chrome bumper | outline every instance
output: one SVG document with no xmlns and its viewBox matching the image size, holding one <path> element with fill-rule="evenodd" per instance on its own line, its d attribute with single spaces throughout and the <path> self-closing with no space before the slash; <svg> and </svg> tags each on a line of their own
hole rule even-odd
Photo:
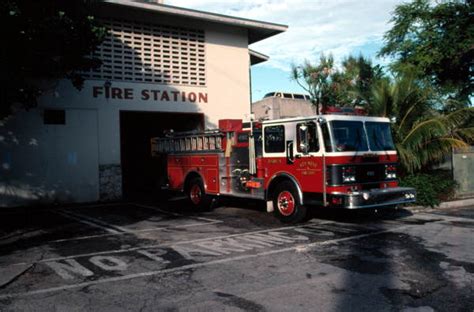
<svg viewBox="0 0 474 312">
<path fill-rule="evenodd" d="M 376 207 L 390 206 L 415 202 L 416 200 L 416 191 L 414 188 L 404 187 L 394 187 L 396 188 L 375 189 L 338 195 L 343 197 L 343 207 L 349 209 L 371 208 Z"/>
</svg>

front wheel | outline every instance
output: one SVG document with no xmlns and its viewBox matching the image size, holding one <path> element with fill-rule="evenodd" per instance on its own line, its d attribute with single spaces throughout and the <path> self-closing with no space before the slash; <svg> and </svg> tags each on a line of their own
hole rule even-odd
<svg viewBox="0 0 474 312">
<path fill-rule="evenodd" d="M 307 210 L 305 206 L 301 205 L 298 198 L 297 194 L 297 190 L 293 183 L 287 181 L 283 181 L 277 185 L 273 194 L 273 198 L 274 214 L 281 222 L 286 223 L 299 223 L 305 220 L 307 214 Z"/>
<path fill-rule="evenodd" d="M 210 208 L 211 204 L 211 197 L 205 193 L 204 185 L 201 178 L 193 178 L 190 182 L 186 194 L 191 205 L 195 208 L 199 210 L 206 210 Z"/>
</svg>

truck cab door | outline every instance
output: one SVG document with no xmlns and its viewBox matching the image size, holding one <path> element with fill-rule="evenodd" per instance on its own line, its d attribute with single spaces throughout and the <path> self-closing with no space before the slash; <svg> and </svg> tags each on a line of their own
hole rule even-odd
<svg viewBox="0 0 474 312">
<path fill-rule="evenodd" d="M 300 183 L 303 193 L 305 193 L 305 202 L 306 204 L 306 198 L 310 198 L 314 201 L 313 204 L 322 204 L 322 198 L 324 182 L 323 173 L 323 169 L 322 150 L 319 135 L 318 125 L 313 121 L 303 121 L 292 125 L 295 127 L 294 154 L 294 161 L 293 165 L 295 166 L 294 174 Z"/>
</svg>

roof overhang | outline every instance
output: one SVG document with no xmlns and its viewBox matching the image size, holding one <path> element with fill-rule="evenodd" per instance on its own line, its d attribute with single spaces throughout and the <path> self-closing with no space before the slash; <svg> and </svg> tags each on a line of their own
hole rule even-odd
<svg viewBox="0 0 474 312">
<path fill-rule="evenodd" d="M 251 65 L 255 65 L 269 60 L 269 56 L 266 55 L 256 51 L 249 49 L 250 59 Z"/>
<path fill-rule="evenodd" d="M 286 31 L 288 26 L 280 24 L 271 23 L 247 19 L 195 10 L 155 3 L 150 2 L 146 2 L 142 0 L 101 0 L 102 3 L 128 8 L 148 11 L 166 15 L 185 17 L 187 18 L 228 25 L 247 29 L 248 33 L 248 38 L 249 44 L 253 43 Z"/>
</svg>

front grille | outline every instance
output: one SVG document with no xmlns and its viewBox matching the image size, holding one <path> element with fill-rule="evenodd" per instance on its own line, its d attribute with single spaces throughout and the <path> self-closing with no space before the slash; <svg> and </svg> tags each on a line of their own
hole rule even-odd
<svg viewBox="0 0 474 312">
<path fill-rule="evenodd" d="M 376 181 L 380 181 L 385 179 L 385 164 L 370 164 L 365 165 L 360 165 L 356 166 L 356 182 L 359 183 L 364 183 Z"/>
<path fill-rule="evenodd" d="M 371 163 L 369 164 L 359 164 L 355 165 L 351 164 L 341 165 L 332 165 L 327 167 L 327 180 L 329 186 L 333 186 L 353 184 L 368 184 L 369 189 L 374 188 L 378 188 L 380 182 L 389 181 L 385 179 L 385 165 L 389 164 L 397 165 L 393 163 Z M 343 183 L 342 176 L 342 169 L 346 166 L 354 166 L 355 170 L 355 181 L 350 183 Z"/>
<path fill-rule="evenodd" d="M 380 183 L 366 183 L 368 184 L 363 184 L 362 186 L 362 190 L 368 190 L 375 189 L 380 187 Z"/>
<path fill-rule="evenodd" d="M 362 162 L 365 163 L 374 163 L 379 161 L 379 156 L 366 156 L 362 158 Z"/>
</svg>

